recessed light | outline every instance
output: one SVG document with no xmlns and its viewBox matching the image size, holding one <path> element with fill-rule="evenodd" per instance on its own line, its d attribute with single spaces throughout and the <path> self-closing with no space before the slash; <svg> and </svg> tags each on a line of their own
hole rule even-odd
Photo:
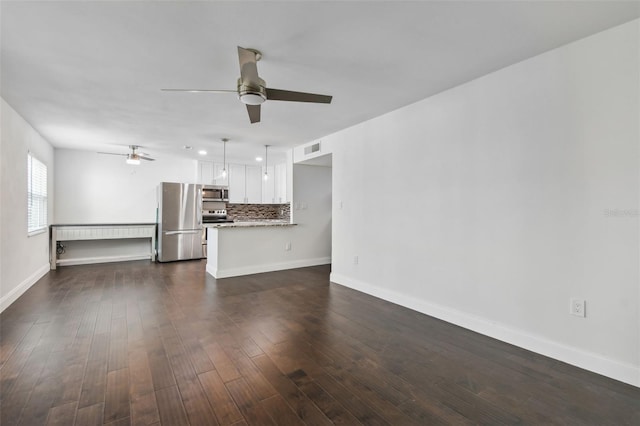
<svg viewBox="0 0 640 426">
<path fill-rule="evenodd" d="M 263 158 L 258 156 L 258 157 L 255 158 L 255 160 L 259 162 L 263 161 Z"/>
<path fill-rule="evenodd" d="M 200 155 L 207 155 L 207 151 L 203 150 L 199 150 L 198 153 Z"/>
</svg>

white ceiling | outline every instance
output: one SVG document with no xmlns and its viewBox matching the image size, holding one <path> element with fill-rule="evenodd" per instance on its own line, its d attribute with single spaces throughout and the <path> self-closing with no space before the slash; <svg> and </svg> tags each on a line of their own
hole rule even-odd
<svg viewBox="0 0 640 426">
<path fill-rule="evenodd" d="M 98 151 L 125 152 L 128 144 L 137 144 L 159 159 L 174 156 L 197 157 L 197 149 L 206 148 L 212 156 L 222 155 L 221 137 L 229 137 L 228 157 L 249 160 L 264 153 L 264 144 L 270 144 L 270 160 L 291 146 L 304 143 L 385 113 L 535 55 L 638 17 L 640 2 L 588 1 L 548 2 L 418 1 L 332 2 L 286 1 L 179 2 L 1 1 L 1 91 L 3 98 L 55 146 Z M 237 46 L 260 49 L 264 55 L 257 68 L 268 87 L 334 95 L 331 105 L 267 101 L 262 108 L 262 123 L 250 124 L 244 107 L 233 94 L 165 93 L 160 88 L 201 88 L 234 89 L 239 73 Z M 193 151 L 182 150 L 183 145 L 193 145 Z"/>
</svg>

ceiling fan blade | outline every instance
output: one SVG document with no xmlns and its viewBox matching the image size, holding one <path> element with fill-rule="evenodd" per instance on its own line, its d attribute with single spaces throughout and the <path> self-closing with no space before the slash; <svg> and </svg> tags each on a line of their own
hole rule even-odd
<svg viewBox="0 0 640 426">
<path fill-rule="evenodd" d="M 155 161 L 155 159 L 148 157 L 143 156 L 141 155 L 137 155 L 138 158 L 144 160 L 151 161 Z"/>
<path fill-rule="evenodd" d="M 96 152 L 99 154 L 109 155 L 124 156 L 128 156 L 128 154 L 111 153 L 109 152 Z"/>
<path fill-rule="evenodd" d="M 267 88 L 266 89 L 267 100 L 287 101 L 300 102 L 323 103 L 330 104 L 332 100 L 332 96 L 300 92 L 290 91 L 277 89 Z"/>
<path fill-rule="evenodd" d="M 253 51 L 238 46 L 239 63 L 240 67 L 241 77 L 241 81 L 245 84 L 252 86 L 260 86 L 260 81 L 258 75 L 257 67 L 256 62 L 256 53 Z"/>
<path fill-rule="evenodd" d="M 260 105 L 251 105 L 248 104 L 246 105 L 249 116 L 251 124 L 252 123 L 260 122 L 261 110 Z"/>
<path fill-rule="evenodd" d="M 169 88 L 171 89 L 160 89 L 161 91 L 172 92 L 179 92 L 200 93 L 237 93 L 237 90 L 228 90 L 206 89 L 175 89 Z"/>
</svg>

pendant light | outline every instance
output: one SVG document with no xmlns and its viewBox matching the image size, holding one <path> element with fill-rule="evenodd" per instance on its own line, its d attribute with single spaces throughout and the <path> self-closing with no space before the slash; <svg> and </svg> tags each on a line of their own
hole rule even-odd
<svg viewBox="0 0 640 426">
<path fill-rule="evenodd" d="M 265 166 L 264 179 L 265 181 L 268 180 L 269 176 L 268 178 L 268 149 L 269 145 L 265 145 Z"/>
<path fill-rule="evenodd" d="M 227 176 L 226 165 L 226 143 L 228 142 L 228 138 L 222 138 L 223 146 L 223 165 L 222 176 L 225 180 Z"/>
</svg>

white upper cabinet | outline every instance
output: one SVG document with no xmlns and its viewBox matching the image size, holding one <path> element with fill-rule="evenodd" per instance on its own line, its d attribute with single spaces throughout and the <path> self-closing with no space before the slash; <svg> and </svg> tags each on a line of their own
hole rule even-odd
<svg viewBox="0 0 640 426">
<path fill-rule="evenodd" d="M 246 203 L 246 190 L 245 165 L 229 164 L 228 167 L 228 175 L 229 197 L 229 203 Z"/>
<path fill-rule="evenodd" d="M 224 165 L 220 163 L 215 163 L 213 166 L 213 172 L 214 184 L 221 186 L 229 186 L 228 174 L 229 176 L 228 164 L 227 167 L 227 174 L 225 177 L 223 174 L 224 169 Z"/>
<path fill-rule="evenodd" d="M 264 180 L 264 167 L 252 165 L 230 164 L 226 165 L 227 175 L 225 179 L 222 173 L 224 167 L 222 163 L 215 163 L 207 161 L 198 161 L 198 184 L 229 186 L 229 203 L 272 204 L 278 204 L 290 202 L 287 198 L 287 168 L 285 163 L 267 167 L 268 179 Z"/>
<path fill-rule="evenodd" d="M 223 174 L 224 165 L 220 163 L 215 163 L 208 161 L 198 161 L 198 183 L 209 185 L 229 186 L 228 179 L 229 165 L 227 165 L 227 177 L 224 177 Z"/>
<path fill-rule="evenodd" d="M 287 167 L 286 163 L 282 163 L 275 166 L 274 179 L 274 203 L 280 204 L 290 202 L 287 198 Z"/>
<path fill-rule="evenodd" d="M 262 202 L 265 204 L 278 204 L 287 203 L 287 193 L 286 164 L 282 163 L 274 166 L 269 166 L 267 170 L 268 172 L 268 180 L 263 181 L 263 191 Z"/>
<path fill-rule="evenodd" d="M 262 204 L 269 204 L 276 203 L 275 196 L 275 166 L 270 166 L 266 168 L 268 178 L 264 181 L 264 173 L 265 167 L 262 168 L 263 172 L 262 193 Z"/>
<path fill-rule="evenodd" d="M 209 185 L 214 184 L 214 165 L 212 162 L 204 161 L 198 161 L 198 183 Z"/>
<path fill-rule="evenodd" d="M 254 204 L 258 204 L 262 203 L 262 167 L 258 166 L 252 166 L 246 165 L 246 203 Z"/>
</svg>

